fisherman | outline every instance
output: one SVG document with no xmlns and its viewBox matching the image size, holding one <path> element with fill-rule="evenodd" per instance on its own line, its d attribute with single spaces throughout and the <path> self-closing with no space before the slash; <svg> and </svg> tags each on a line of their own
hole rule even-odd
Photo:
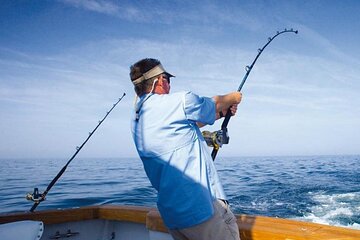
<svg viewBox="0 0 360 240">
<path fill-rule="evenodd" d="M 152 185 L 158 192 L 157 205 L 162 218 L 170 233 L 175 240 L 236 240 L 240 240 L 239 231 L 234 214 L 231 211 L 208 148 L 199 128 L 207 124 L 211 125 L 217 120 L 224 116 L 229 108 L 234 116 L 242 96 L 240 92 L 233 92 L 226 95 L 220 95 L 210 98 L 197 95 L 191 92 L 179 92 L 170 94 L 170 78 L 174 76 L 166 71 L 158 59 L 147 58 L 139 61 L 130 67 L 130 77 L 138 98 L 135 108 L 135 113 L 132 120 L 132 134 L 139 155 L 143 163 L 145 171 Z"/>
</svg>

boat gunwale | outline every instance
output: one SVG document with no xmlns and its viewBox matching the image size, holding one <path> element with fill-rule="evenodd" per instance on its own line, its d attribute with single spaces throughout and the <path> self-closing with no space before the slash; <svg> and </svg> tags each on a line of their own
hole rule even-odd
<svg viewBox="0 0 360 240">
<path fill-rule="evenodd" d="M 47 210 L 32 212 L 0 213 L 0 224 L 24 220 L 35 220 L 44 222 L 44 224 L 56 224 L 89 220 L 94 220 L 98 219 L 114 221 L 121 221 L 142 224 L 146 225 L 146 228 L 151 231 L 168 232 L 156 208 L 140 206 L 108 205 L 101 205 L 97 206 L 93 206 L 67 209 Z M 336 239 L 351 240 L 360 239 L 360 231 L 358 230 L 341 227 L 331 226 L 321 224 L 284 219 L 260 216 L 242 215 L 236 215 L 241 237 L 242 240 L 269 239 L 291 239 L 295 240 L 308 239 Z"/>
</svg>

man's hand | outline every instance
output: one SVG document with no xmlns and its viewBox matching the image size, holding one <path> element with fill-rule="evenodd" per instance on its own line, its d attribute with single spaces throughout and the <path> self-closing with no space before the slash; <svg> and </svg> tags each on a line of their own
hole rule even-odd
<svg viewBox="0 0 360 240">
<path fill-rule="evenodd" d="M 236 114 L 237 110 L 237 108 L 238 104 L 234 104 L 230 107 L 231 115 L 232 116 L 234 116 Z M 228 110 L 224 110 L 220 112 L 216 115 L 218 115 L 217 118 L 218 119 L 219 119 L 226 116 Z"/>
<path fill-rule="evenodd" d="M 240 103 L 242 98 L 242 94 L 239 92 L 233 92 L 226 95 L 220 96 L 214 96 L 213 99 L 215 100 L 216 104 L 217 111 L 216 115 L 216 119 L 219 119 L 226 116 L 225 115 L 230 107 L 231 115 L 233 116 L 235 115 L 237 111 L 237 107 L 239 103 Z"/>
</svg>

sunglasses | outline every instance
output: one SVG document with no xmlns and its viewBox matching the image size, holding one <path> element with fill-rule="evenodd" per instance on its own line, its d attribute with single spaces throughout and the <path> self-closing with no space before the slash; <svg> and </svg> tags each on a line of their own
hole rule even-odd
<svg viewBox="0 0 360 240">
<path fill-rule="evenodd" d="M 163 79 L 167 80 L 167 81 L 170 85 L 170 77 L 166 74 L 164 74 L 162 75 Z"/>
</svg>

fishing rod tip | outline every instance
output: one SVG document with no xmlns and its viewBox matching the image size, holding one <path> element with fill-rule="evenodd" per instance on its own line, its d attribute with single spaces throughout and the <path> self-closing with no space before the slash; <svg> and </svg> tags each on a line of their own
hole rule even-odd
<svg viewBox="0 0 360 240">
<path fill-rule="evenodd" d="M 296 29 L 295 34 L 298 34 L 298 30 L 297 31 Z"/>
<path fill-rule="evenodd" d="M 122 98 L 126 95 L 125 91 L 122 96 L 118 99 L 118 101 L 122 100 Z"/>
</svg>

